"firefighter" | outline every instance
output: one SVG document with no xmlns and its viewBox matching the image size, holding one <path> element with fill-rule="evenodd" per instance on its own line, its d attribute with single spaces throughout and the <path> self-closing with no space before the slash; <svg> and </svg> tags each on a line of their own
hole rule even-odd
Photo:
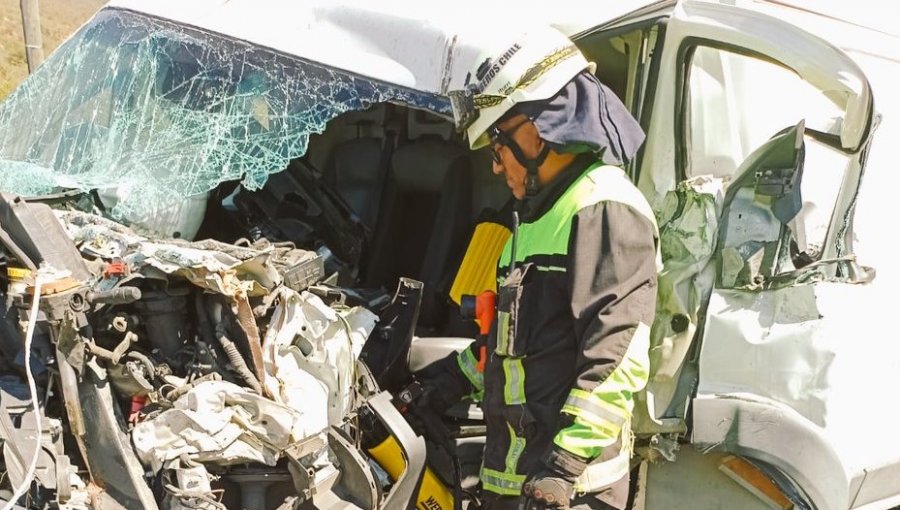
<svg viewBox="0 0 900 510">
<path fill-rule="evenodd" d="M 504 177 L 516 200 L 512 234 L 498 262 L 497 320 L 487 343 L 488 358 L 482 372 L 478 371 L 480 344 L 432 365 L 420 375 L 435 391 L 433 404 L 440 408 L 469 395 L 481 399 L 487 426 L 486 446 L 480 475 L 482 491 L 489 509 L 624 509 L 628 499 L 633 395 L 645 386 L 649 372 L 649 333 L 655 310 L 657 273 L 660 263 L 657 226 L 650 206 L 621 168 L 631 162 L 644 139 L 643 131 L 614 93 L 595 78 L 592 66 L 566 36 L 548 27 L 531 30 L 486 51 L 468 77 L 465 90 L 450 94 L 458 127 L 465 130 L 472 150 L 488 146 L 493 153 L 493 172 Z"/>
</svg>

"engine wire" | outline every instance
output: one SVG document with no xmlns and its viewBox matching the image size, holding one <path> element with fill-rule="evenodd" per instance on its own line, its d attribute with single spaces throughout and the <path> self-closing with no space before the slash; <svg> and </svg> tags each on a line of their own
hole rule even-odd
<svg viewBox="0 0 900 510">
<path fill-rule="evenodd" d="M 43 431 L 42 418 L 38 400 L 36 385 L 31 369 L 31 349 L 37 321 L 40 299 L 40 295 L 43 275 L 40 270 L 35 274 L 34 293 L 29 320 L 26 330 L 24 360 L 27 380 L 31 396 L 31 403 L 34 410 L 36 438 L 35 449 L 28 469 L 21 484 L 14 492 L 12 497 L 4 505 L 3 510 L 11 510 L 19 499 L 28 491 L 34 478 L 42 446 Z"/>
</svg>

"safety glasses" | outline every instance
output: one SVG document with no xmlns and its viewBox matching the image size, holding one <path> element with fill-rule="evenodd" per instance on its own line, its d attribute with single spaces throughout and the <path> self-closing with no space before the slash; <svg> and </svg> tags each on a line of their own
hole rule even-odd
<svg viewBox="0 0 900 510">
<path fill-rule="evenodd" d="M 502 130 L 495 124 L 488 128 L 487 133 L 490 140 L 492 157 L 495 164 L 501 164 L 501 156 L 498 150 L 503 146 L 518 146 L 513 139 L 515 132 L 528 122 L 527 118 L 506 131 Z"/>
</svg>

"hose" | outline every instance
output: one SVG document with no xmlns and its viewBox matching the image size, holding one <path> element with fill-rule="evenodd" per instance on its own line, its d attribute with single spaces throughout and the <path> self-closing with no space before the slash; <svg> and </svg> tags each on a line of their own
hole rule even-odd
<svg viewBox="0 0 900 510">
<path fill-rule="evenodd" d="M 127 352 L 126 358 L 127 357 L 134 360 L 142 364 L 147 372 L 147 376 L 152 380 L 156 377 L 156 368 L 152 361 L 145 355 L 135 350 Z"/>
<path fill-rule="evenodd" d="M 243 357 L 239 351 L 235 343 L 228 338 L 224 331 L 224 327 L 216 327 L 218 340 L 234 369 L 241 378 L 258 394 L 262 394 L 262 390 L 261 385 L 247 365 Z"/>
<path fill-rule="evenodd" d="M 10 510 L 17 506 L 16 502 L 28 491 L 35 475 L 37 464 L 42 446 L 42 420 L 41 413 L 37 398 L 37 391 L 31 368 L 31 349 L 37 321 L 40 299 L 40 294 L 43 275 L 39 271 L 35 276 L 34 293 L 29 320 L 26 330 L 25 343 L 25 363 L 26 375 L 31 396 L 31 402 L 34 412 L 37 435 L 34 453 L 27 471 L 21 485 L 15 490 L 13 495 L 3 508 L 3 510 Z"/>
<path fill-rule="evenodd" d="M 221 381 L 221 375 L 215 372 L 213 372 L 202 376 L 173 390 L 165 395 L 166 399 L 173 402 L 186 393 L 201 383 L 211 381 Z"/>
<path fill-rule="evenodd" d="M 215 323 L 215 336 L 224 351 L 235 371 L 245 383 L 258 394 L 262 394 L 262 385 L 248 365 L 236 345 L 227 335 L 227 328 L 224 313 L 224 308 L 220 301 L 213 301 L 210 306 L 210 312 Z"/>
</svg>

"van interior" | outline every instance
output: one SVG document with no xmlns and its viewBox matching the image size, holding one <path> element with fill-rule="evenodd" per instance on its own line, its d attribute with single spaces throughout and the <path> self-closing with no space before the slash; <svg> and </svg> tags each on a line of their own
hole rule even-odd
<svg viewBox="0 0 900 510">
<path fill-rule="evenodd" d="M 196 239 L 213 238 L 228 242 L 244 238 L 293 242 L 299 248 L 318 250 L 327 245 L 326 273 L 336 273 L 335 283 L 358 290 L 359 302 L 376 310 L 388 301 L 401 276 L 423 281 L 424 293 L 416 332 L 420 336 L 475 336 L 475 323 L 463 321 L 448 295 L 476 224 L 486 221 L 506 224 L 513 201 L 502 177 L 493 174 L 490 150 L 470 151 L 464 138 L 447 118 L 393 103 L 378 103 L 365 110 L 347 112 L 332 120 L 322 134 L 311 136 L 305 156 L 292 161 L 286 170 L 271 176 L 262 190 L 252 192 L 226 182 L 211 193 L 206 215 Z M 586 37 L 581 43 L 588 59 L 599 63 L 596 75 L 632 107 L 639 103 L 633 92 L 635 56 L 642 31 L 638 30 L 610 38 Z"/>
</svg>

